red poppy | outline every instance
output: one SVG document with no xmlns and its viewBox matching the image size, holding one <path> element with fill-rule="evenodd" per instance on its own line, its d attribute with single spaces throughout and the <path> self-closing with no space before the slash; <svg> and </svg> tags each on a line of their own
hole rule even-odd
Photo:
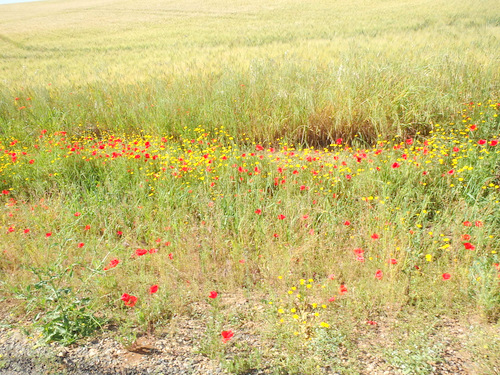
<svg viewBox="0 0 500 375">
<path fill-rule="evenodd" d="M 393 169 L 401 167 L 400 166 L 400 164 L 396 162 L 392 164 L 392 167 Z"/>
<path fill-rule="evenodd" d="M 85 228 L 85 230 L 90 230 L 91 226 L 90 225 L 86 225 Z"/>
<path fill-rule="evenodd" d="M 73 215 L 76 217 L 80 216 L 82 214 L 79 212 L 77 212 Z"/>
<path fill-rule="evenodd" d="M 447 280 L 451 278 L 451 275 L 448 273 L 443 273 L 442 276 L 443 280 Z"/>
<path fill-rule="evenodd" d="M 47 238 L 51 236 L 52 234 L 52 232 L 47 232 L 49 233 L 46 233 L 45 237 L 46 235 L 46 239 Z"/>
<path fill-rule="evenodd" d="M 124 293 L 121 298 L 122 301 L 124 301 L 125 306 L 129 307 L 133 307 L 136 303 L 137 301 L 137 297 Z"/>
<path fill-rule="evenodd" d="M 169 253 L 168 256 L 171 261 L 173 258 L 173 254 L 171 253 Z"/>
<path fill-rule="evenodd" d="M 375 240 L 380 238 L 381 237 L 377 234 L 375 233 L 373 234 L 372 234 L 371 238 Z"/>
<path fill-rule="evenodd" d="M 351 224 L 351 222 L 347 220 L 344 222 L 345 227 L 346 226 L 352 225 Z"/>
<path fill-rule="evenodd" d="M 383 277 L 383 273 L 380 269 L 378 270 L 377 270 L 375 274 L 375 278 L 378 278 L 376 279 L 381 280 Z"/>
<path fill-rule="evenodd" d="M 345 176 L 347 180 L 351 180 L 352 176 L 348 174 L 348 175 Z"/>
<path fill-rule="evenodd" d="M 84 243 L 82 242 L 78 244 L 77 247 L 80 248 L 84 247 Z"/>
<path fill-rule="evenodd" d="M 149 252 L 145 249 L 137 249 L 135 252 L 136 255 L 138 256 L 142 256 L 148 253 Z"/>
<path fill-rule="evenodd" d="M 263 212 L 262 211 L 261 209 L 257 209 L 256 211 L 255 209 L 255 213 L 259 215 Z"/>
<path fill-rule="evenodd" d="M 498 144 L 498 140 L 491 140 L 490 142 L 490 146 L 496 146 Z"/>
<path fill-rule="evenodd" d="M 465 248 L 466 249 L 471 250 L 475 250 L 475 246 L 470 243 L 467 242 L 463 244 Z"/>
<path fill-rule="evenodd" d="M 153 294 L 157 292 L 159 287 L 158 285 L 154 285 L 150 287 L 149 290 L 149 294 Z"/>
<path fill-rule="evenodd" d="M 487 141 L 483 139 L 479 140 L 478 143 L 479 145 L 483 145 L 486 144 Z"/>
<path fill-rule="evenodd" d="M 11 233 L 15 231 L 15 228 L 13 227 L 9 227 L 7 231 L 9 233 Z"/>
<path fill-rule="evenodd" d="M 158 251 L 159 250 L 155 248 L 151 248 L 149 251 L 150 254 L 157 253 Z"/>
<path fill-rule="evenodd" d="M 339 294 L 342 295 L 346 293 L 347 293 L 347 287 L 343 284 L 341 284 L 339 290 Z"/>
<path fill-rule="evenodd" d="M 117 231 L 117 235 L 120 236 L 124 235 L 123 234 L 123 232 L 121 231 Z"/>
<path fill-rule="evenodd" d="M 368 325 L 377 325 L 377 322 L 369 320 L 366 322 Z"/>
<path fill-rule="evenodd" d="M 467 241 L 471 239 L 471 236 L 469 234 L 465 234 L 461 236 L 462 240 L 463 241 Z"/>
<path fill-rule="evenodd" d="M 330 302 L 334 302 L 336 298 L 335 296 L 332 297 L 327 300 Z"/>
<path fill-rule="evenodd" d="M 357 248 L 353 250 L 355 254 L 359 255 L 364 253 L 364 250 L 360 248 Z"/>
<path fill-rule="evenodd" d="M 474 223 L 476 227 L 481 227 L 483 226 L 483 222 L 481 221 L 475 221 L 475 223 Z"/>
<path fill-rule="evenodd" d="M 3 190 L 2 193 L 4 195 L 8 195 L 9 193 L 9 191 L 7 190 Z"/>
<path fill-rule="evenodd" d="M 279 215 L 278 216 L 279 221 L 280 220 L 284 220 L 286 217 L 286 216 L 281 214 Z"/>
<path fill-rule="evenodd" d="M 26 234 L 30 232 L 30 229 L 24 229 L 24 233 Z"/>
<path fill-rule="evenodd" d="M 455 171 L 453 169 L 451 171 L 450 169 L 447 173 L 449 174 L 447 175 L 453 175 Z"/>
<path fill-rule="evenodd" d="M 209 294 L 209 298 L 213 299 L 217 298 L 218 294 L 216 291 L 211 291 Z"/>
<path fill-rule="evenodd" d="M 221 331 L 222 341 L 225 343 L 229 341 L 234 335 L 234 333 L 230 330 L 226 331 Z"/>
<path fill-rule="evenodd" d="M 464 223 L 463 221 L 463 225 L 467 227 L 471 227 L 472 225 L 473 224 L 469 221 L 465 221 Z"/>
<path fill-rule="evenodd" d="M 389 263 L 394 265 L 397 264 L 397 260 L 393 258 L 392 258 L 390 259 L 389 259 L 388 263 L 389 261 Z"/>
<path fill-rule="evenodd" d="M 474 124 L 472 125 L 468 128 L 472 131 L 476 130 L 477 129 L 477 125 Z"/>
<path fill-rule="evenodd" d="M 113 259 L 109 262 L 108 266 L 105 267 L 104 270 L 108 270 L 117 266 L 120 262 L 118 259 L 115 258 Z"/>
</svg>

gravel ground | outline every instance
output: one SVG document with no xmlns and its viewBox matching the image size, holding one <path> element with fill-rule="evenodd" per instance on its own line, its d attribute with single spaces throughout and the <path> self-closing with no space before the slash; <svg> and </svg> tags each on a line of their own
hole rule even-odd
<svg viewBox="0 0 500 375">
<path fill-rule="evenodd" d="M 85 374 L 165 374 L 226 374 L 225 370 L 205 356 L 197 353 L 198 346 L 205 329 L 203 321 L 180 317 L 175 317 L 175 325 L 171 333 L 167 332 L 154 337 L 141 337 L 131 346 L 126 348 L 109 336 L 104 335 L 77 345 L 65 347 L 55 344 L 48 345 L 40 343 L 37 339 L 30 338 L 18 330 L 4 328 L 0 329 L 0 374 L 10 375 Z M 464 329 L 451 321 L 443 325 L 443 331 L 449 339 L 443 339 L 444 348 L 442 354 L 442 361 L 433 365 L 432 374 L 479 374 L 478 369 L 474 367 L 474 360 L 464 351 L 460 341 L 466 337 L 467 333 Z M 402 374 L 376 355 L 370 348 L 374 343 L 374 338 L 378 337 L 378 345 L 383 345 L 384 332 L 376 329 L 371 337 L 362 338 L 358 345 L 358 362 L 364 364 L 360 374 L 382 375 Z M 240 333 L 234 338 L 253 346 L 259 345 L 255 335 Z M 259 371 L 247 372 L 247 374 L 260 374 L 273 373 L 272 368 Z M 336 353 L 347 366 L 348 360 L 346 354 Z M 325 370 L 325 374 L 335 374 L 331 371 Z M 238 353 L 232 351 L 233 356 Z"/>
<path fill-rule="evenodd" d="M 119 343 L 108 337 L 103 337 L 86 342 L 85 345 L 65 347 L 57 345 L 40 345 L 37 340 L 27 337 L 19 331 L 3 329 L 0 333 L 0 374 L 12 375 L 25 374 L 122 374 L 221 374 L 222 370 L 206 357 L 196 353 L 196 346 L 195 337 L 201 337 L 204 327 L 194 325 L 193 321 L 185 320 L 179 323 L 176 336 L 165 335 L 154 338 L 141 337 L 127 350 Z"/>
</svg>

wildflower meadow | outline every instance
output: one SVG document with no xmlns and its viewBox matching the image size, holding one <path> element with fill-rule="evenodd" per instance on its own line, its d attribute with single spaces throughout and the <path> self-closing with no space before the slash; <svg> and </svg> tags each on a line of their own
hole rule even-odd
<svg viewBox="0 0 500 375">
<path fill-rule="evenodd" d="M 397 374 L 429 374 L 447 360 L 447 345 L 460 345 L 474 363 L 471 374 L 497 373 L 500 348 L 500 104 L 497 38 L 499 13 L 494 2 L 435 2 L 411 1 L 412 11 L 395 1 L 355 2 L 360 8 L 356 14 L 352 2 L 257 1 L 250 5 L 238 1 L 228 6 L 220 1 L 144 5 L 149 15 L 131 16 L 136 1 L 64 3 L 57 0 L 32 4 L 33 15 L 18 16 L 21 5 L 0 5 L 6 11 L 0 18 L 11 30 L 0 36 L 0 76 L 0 311 L 4 326 L 20 328 L 42 342 L 84 346 L 87 339 L 109 334 L 126 347 L 143 335 L 161 335 L 179 315 L 203 321 L 206 329 L 195 350 L 234 374 L 262 370 L 277 374 L 374 373 L 365 367 L 367 359 L 387 364 Z M 326 22 L 336 11 L 343 16 Z M 51 21 L 38 24 L 35 15 Z M 60 15 L 69 10 L 77 12 L 65 18 Z M 94 11 L 106 6 L 110 14 Z M 401 21 L 406 11 L 414 17 Z M 457 330 L 467 334 L 458 340 Z"/>
</svg>

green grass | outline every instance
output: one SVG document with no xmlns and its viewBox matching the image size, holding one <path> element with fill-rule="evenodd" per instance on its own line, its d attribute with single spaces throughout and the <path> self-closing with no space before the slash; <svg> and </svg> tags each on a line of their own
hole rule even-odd
<svg viewBox="0 0 500 375">
<path fill-rule="evenodd" d="M 492 0 L 479 3 L 406 1 L 340 2 L 259 1 L 227 3 L 215 0 L 210 2 L 148 2 L 48 2 L 2 6 L 0 45 L 0 253 L 1 297 L 5 322 L 29 321 L 48 340 L 68 344 L 113 325 L 120 326 L 117 339 L 128 345 L 140 334 L 161 332 L 176 314 L 186 314 L 207 324 L 199 350 L 235 374 L 266 366 L 276 373 L 322 373 L 328 368 L 341 373 L 367 373 L 366 356 L 393 372 L 426 374 L 448 359 L 449 335 L 465 326 L 464 351 L 479 358 L 477 372 L 487 374 L 498 370 L 498 323 L 500 315 L 499 260 L 500 147 L 498 50 L 499 14 Z M 232 329 L 236 335 L 223 344 L 220 333 Z M 137 297 L 137 303 L 123 302 L 123 293 Z M 242 339 L 249 334 L 257 337 L 258 346 Z M 207 298 L 211 290 L 220 292 L 216 300 Z M 152 285 L 159 285 L 158 293 L 149 294 Z"/>
</svg>

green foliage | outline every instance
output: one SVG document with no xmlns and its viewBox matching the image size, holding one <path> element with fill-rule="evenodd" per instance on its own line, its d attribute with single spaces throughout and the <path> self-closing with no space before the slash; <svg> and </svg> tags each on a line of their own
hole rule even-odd
<svg viewBox="0 0 500 375">
<path fill-rule="evenodd" d="M 35 323 L 41 327 L 44 339 L 48 342 L 56 341 L 66 345 L 70 345 L 79 339 L 87 337 L 93 334 L 96 330 L 101 329 L 106 319 L 96 317 L 94 312 L 91 308 L 91 298 L 87 297 L 83 298 L 79 298 L 70 287 L 61 287 L 66 278 L 72 278 L 74 264 L 73 266 L 63 269 L 52 268 L 45 271 L 33 269 L 34 274 L 38 277 L 39 281 L 33 285 L 33 294 L 32 298 L 36 298 L 37 303 L 43 305 L 43 310 L 34 319 Z"/>
<path fill-rule="evenodd" d="M 416 374 L 421 375 L 433 373 L 434 368 L 433 365 L 439 363 L 442 359 L 441 355 L 442 347 L 439 345 L 430 344 L 422 334 L 416 333 L 407 340 L 398 343 L 396 347 L 384 350 L 386 362 L 398 369 L 402 374 Z"/>
<path fill-rule="evenodd" d="M 495 268 L 494 263 L 499 264 L 498 257 L 482 257 L 474 261 L 469 270 L 469 275 L 470 281 L 469 288 L 469 292 L 476 301 L 478 308 L 486 319 L 493 323 L 497 323 L 500 318 L 500 285 L 498 281 L 498 272 Z"/>
<path fill-rule="evenodd" d="M 265 361 L 262 350 L 257 347 L 252 346 L 245 343 L 236 343 L 232 349 L 234 354 L 223 359 L 221 363 L 222 367 L 232 374 L 251 374 L 261 368 Z"/>
</svg>

